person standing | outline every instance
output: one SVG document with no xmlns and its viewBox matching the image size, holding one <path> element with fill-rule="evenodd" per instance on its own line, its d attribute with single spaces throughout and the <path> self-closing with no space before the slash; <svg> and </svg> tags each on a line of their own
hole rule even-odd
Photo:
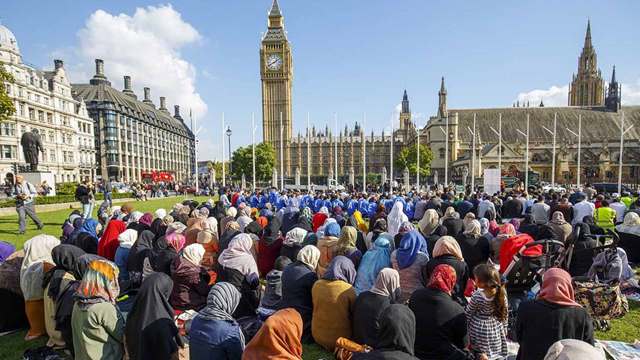
<svg viewBox="0 0 640 360">
<path fill-rule="evenodd" d="M 104 183 L 103 189 L 104 197 L 104 201 L 109 203 L 109 207 L 113 206 L 112 200 L 113 186 L 112 181 L 111 179 L 107 179 Z"/>
<path fill-rule="evenodd" d="M 19 219 L 19 234 L 24 234 L 26 227 L 26 216 L 28 216 L 34 221 L 37 226 L 38 230 L 42 229 L 44 226 L 41 220 L 37 216 L 35 210 L 34 200 L 37 195 L 36 189 L 34 185 L 25 180 L 23 176 L 19 175 L 16 178 L 16 183 L 14 187 L 14 195 L 16 199 L 16 209 Z"/>
<path fill-rule="evenodd" d="M 85 179 L 81 182 L 76 189 L 75 196 L 76 200 L 82 204 L 83 214 L 83 218 L 87 219 L 91 217 L 92 209 L 92 198 L 91 189 L 88 180 Z"/>
</svg>

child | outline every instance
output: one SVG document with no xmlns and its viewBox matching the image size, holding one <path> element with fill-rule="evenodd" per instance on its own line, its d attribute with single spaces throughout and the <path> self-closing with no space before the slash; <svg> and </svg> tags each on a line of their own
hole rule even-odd
<svg viewBox="0 0 640 360">
<path fill-rule="evenodd" d="M 258 309 L 257 310 L 262 320 L 265 320 L 279 309 L 279 304 L 282 297 L 282 284 L 281 280 L 282 272 L 286 266 L 290 264 L 291 260 L 285 256 L 280 256 L 275 260 L 274 269 L 269 272 L 266 277 L 266 287 Z"/>
<path fill-rule="evenodd" d="M 472 295 L 466 309 L 468 331 L 472 350 L 482 359 L 500 359 L 508 355 L 506 338 L 508 314 L 508 307 L 505 288 L 501 283 L 499 272 L 492 266 L 487 264 L 480 264 L 473 269 L 477 289 Z"/>
</svg>

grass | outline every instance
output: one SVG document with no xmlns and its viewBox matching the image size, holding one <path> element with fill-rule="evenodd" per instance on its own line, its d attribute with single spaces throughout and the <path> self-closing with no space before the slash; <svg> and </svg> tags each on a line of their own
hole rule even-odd
<svg viewBox="0 0 640 360">
<path fill-rule="evenodd" d="M 38 214 L 45 225 L 44 230 L 38 231 L 33 223 L 29 219 L 26 234 L 18 235 L 17 215 L 0 217 L 0 240 L 8 241 L 20 248 L 25 241 L 42 232 L 58 237 L 61 232 L 61 225 L 68 216 L 71 210 L 66 209 Z M 640 303 L 629 300 L 630 306 L 630 311 L 625 317 L 611 322 L 611 330 L 607 332 L 596 332 L 596 338 L 603 340 L 614 340 L 628 342 L 633 342 L 640 337 Z M 0 337 L 0 360 L 11 360 L 21 358 L 24 351 L 29 348 L 33 348 L 44 345 L 46 340 L 42 338 L 27 342 L 23 340 L 26 330 Z M 135 209 L 144 212 L 152 212 L 158 208 L 164 208 L 168 210 L 177 202 L 183 201 L 186 197 L 170 197 L 142 202 L 134 202 Z M 316 344 L 303 346 L 303 359 L 308 360 L 324 360 L 333 359 L 333 354 L 327 352 Z M 196 201 L 206 201 L 208 197 L 196 197 Z"/>
</svg>

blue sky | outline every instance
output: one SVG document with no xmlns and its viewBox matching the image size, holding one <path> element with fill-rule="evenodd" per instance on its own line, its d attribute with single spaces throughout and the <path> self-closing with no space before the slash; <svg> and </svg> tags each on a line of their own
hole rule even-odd
<svg viewBox="0 0 640 360">
<path fill-rule="evenodd" d="M 587 19 L 591 18 L 593 41 L 598 53 L 599 66 L 608 81 L 612 65 L 616 63 L 618 79 L 623 83 L 623 101 L 640 104 L 639 28 L 636 22 L 640 9 L 638 1 L 462 1 L 381 0 L 323 1 L 280 0 L 289 39 L 293 44 L 294 67 L 293 105 L 295 132 L 304 130 L 308 111 L 315 126 L 323 128 L 338 113 L 341 128 L 367 115 L 367 132 L 373 129 L 378 133 L 387 127 L 405 88 L 408 92 L 412 109 L 421 125 L 436 111 L 440 77 L 445 75 L 450 108 L 510 106 L 517 99 L 529 98 L 533 90 L 542 90 L 549 98 L 544 102 L 565 104 L 564 90 L 553 92 L 550 88 L 566 86 L 577 67 L 577 61 L 583 42 Z M 93 57 L 102 57 L 114 87 L 122 88 L 122 71 L 131 71 L 135 88 L 150 84 L 153 97 L 161 96 L 153 88 L 163 89 L 170 105 L 177 96 L 194 107 L 203 126 L 201 159 L 220 157 L 220 118 L 223 111 L 234 132 L 231 147 L 251 143 L 251 111 L 255 112 L 258 125 L 261 118 L 260 108 L 259 47 L 260 35 L 266 28 L 266 15 L 272 0 L 151 2 L 145 1 L 83 1 L 59 0 L 55 2 L 3 0 L 2 23 L 15 33 L 25 61 L 51 69 L 53 57 L 63 57 L 74 82 L 86 82 L 91 74 Z M 150 31 L 157 43 L 148 50 L 143 44 L 127 50 L 110 51 L 100 44 L 121 40 L 118 35 L 104 34 L 98 30 L 121 26 L 114 20 L 121 14 L 131 25 L 135 45 Z M 164 79 L 161 71 L 153 71 L 155 51 L 185 68 Z M 172 49 L 167 54 L 158 49 L 167 44 Z M 147 17 L 133 15 L 142 7 Z M 158 20 L 147 28 L 148 17 Z M 154 16 L 161 9 L 172 11 Z M 177 26 L 162 16 L 179 22 Z"/>
</svg>

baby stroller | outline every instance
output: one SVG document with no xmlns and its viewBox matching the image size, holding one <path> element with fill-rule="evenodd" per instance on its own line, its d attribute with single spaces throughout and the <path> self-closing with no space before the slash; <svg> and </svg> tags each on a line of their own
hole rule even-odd
<svg viewBox="0 0 640 360">
<path fill-rule="evenodd" d="M 509 306 L 509 337 L 513 339 L 514 337 L 512 332 L 514 328 L 518 309 L 521 302 L 533 298 L 539 289 L 542 279 L 542 275 L 547 269 L 558 266 L 559 260 L 562 256 L 564 245 L 562 242 L 550 239 L 534 241 L 529 237 L 529 241 L 522 245 L 513 256 L 512 260 L 503 274 L 503 280 L 505 284 Z M 506 241 L 503 245 L 510 246 Z"/>
<path fill-rule="evenodd" d="M 580 303 L 586 309 L 593 319 L 595 329 L 606 331 L 610 329 L 610 320 L 622 317 L 629 311 L 628 301 L 621 291 L 620 286 L 620 280 L 622 279 L 625 265 L 618 249 L 619 237 L 615 232 L 609 231 L 604 235 L 589 235 L 597 240 L 602 245 L 591 249 L 584 249 L 580 251 L 590 251 L 593 261 L 586 276 L 574 276 L 574 289 L 576 302 Z M 570 267 L 572 258 L 576 253 L 570 250 L 567 256 L 566 267 Z"/>
</svg>

